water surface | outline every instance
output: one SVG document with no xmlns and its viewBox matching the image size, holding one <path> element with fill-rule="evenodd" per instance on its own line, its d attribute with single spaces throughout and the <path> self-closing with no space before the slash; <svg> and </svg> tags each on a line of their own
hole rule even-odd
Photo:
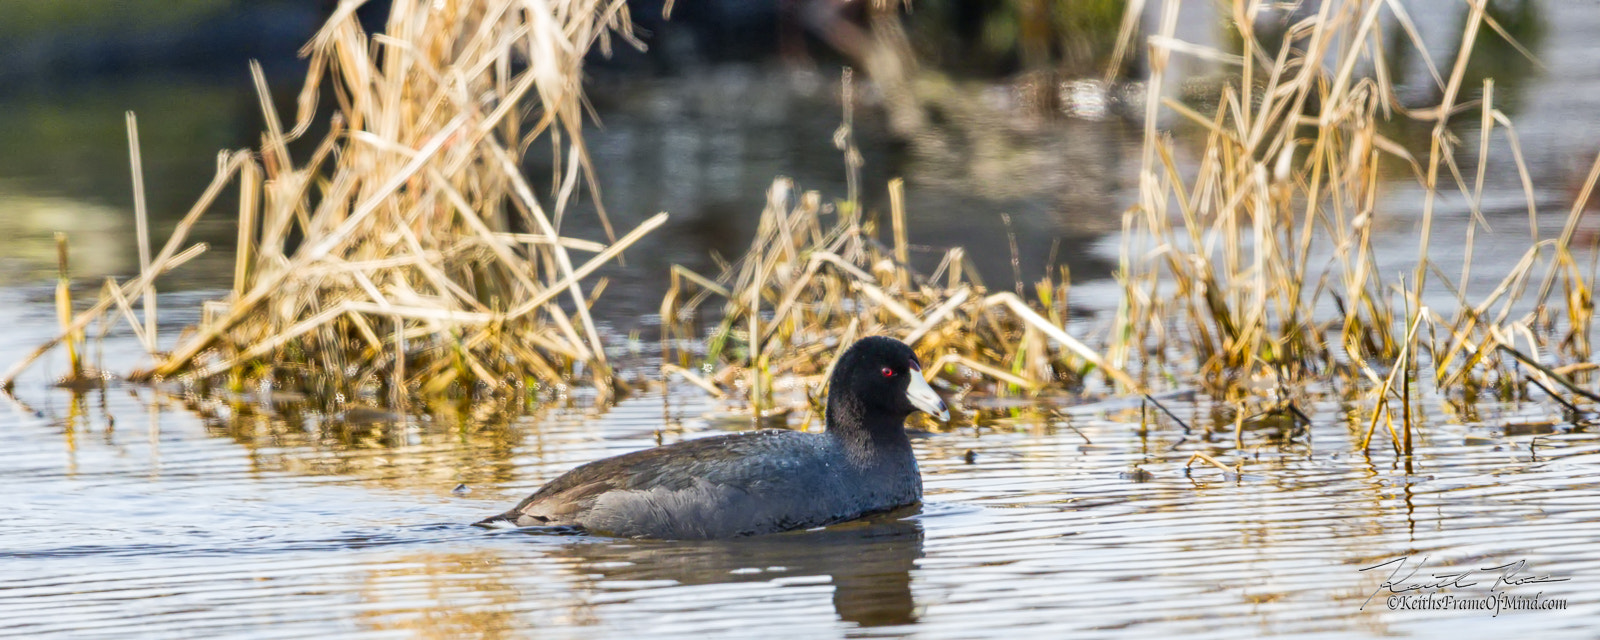
<svg viewBox="0 0 1600 640">
<path fill-rule="evenodd" d="M 716 406 L 689 388 L 645 395 L 598 414 L 580 399 L 511 422 L 464 415 L 357 424 L 298 411 L 290 404 L 196 402 L 145 388 L 120 386 L 79 395 L 28 384 L 0 415 L 0 474 L 9 486 L 8 517 L 0 521 L 0 633 L 9 636 L 326 636 L 747 637 L 754 628 L 779 637 L 1055 637 L 1083 631 L 1106 637 L 1285 635 L 1352 637 L 1453 634 L 1583 636 L 1600 607 L 1594 584 L 1600 573 L 1600 438 L 1562 421 L 1558 408 L 1536 403 L 1481 406 L 1475 420 L 1431 411 L 1409 469 L 1380 435 L 1369 456 L 1355 449 L 1366 422 L 1341 403 L 1307 405 L 1308 430 L 1277 423 L 1250 426 L 1238 451 L 1231 432 L 1198 434 L 1215 410 L 1205 399 L 1167 401 L 1193 430 L 1123 402 L 988 417 L 982 430 L 969 426 L 915 440 L 928 492 L 922 508 L 816 531 L 716 542 L 643 541 L 475 529 L 464 524 L 499 511 L 574 464 L 665 442 L 722 433 L 727 423 L 707 416 Z M 1362 607 L 1386 576 L 1358 569 L 1407 555 L 1441 570 L 1528 561 L 1532 573 L 1569 580 L 1499 590 L 1566 601 L 1561 611 L 1390 611 L 1382 594 Z M 1243 466 L 1241 475 L 1184 463 L 1196 450 Z M 28 343 L 8 337 L 0 350 L 9 359 Z M 1486 594 L 1489 578 L 1456 594 Z"/>
</svg>

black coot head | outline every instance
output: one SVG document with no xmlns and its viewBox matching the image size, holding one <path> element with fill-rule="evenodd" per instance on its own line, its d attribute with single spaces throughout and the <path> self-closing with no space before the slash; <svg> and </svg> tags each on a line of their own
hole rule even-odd
<svg viewBox="0 0 1600 640">
<path fill-rule="evenodd" d="M 851 395 L 869 412 L 902 420 L 912 412 L 920 410 L 942 420 L 949 418 L 943 401 L 924 380 L 921 364 L 912 348 L 895 339 L 879 336 L 860 339 L 842 355 L 830 378 L 829 393 Z"/>
</svg>

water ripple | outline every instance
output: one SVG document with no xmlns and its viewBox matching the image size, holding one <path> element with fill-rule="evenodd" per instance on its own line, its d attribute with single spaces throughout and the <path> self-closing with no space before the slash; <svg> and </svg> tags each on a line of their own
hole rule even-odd
<svg viewBox="0 0 1600 640">
<path fill-rule="evenodd" d="M 1600 614 L 1600 597 L 1585 587 L 1600 568 L 1599 440 L 1592 434 L 1509 435 L 1495 426 L 1530 409 L 1485 407 L 1482 423 L 1429 425 L 1409 466 L 1381 442 L 1366 454 L 1352 448 L 1359 435 L 1332 411 L 1319 411 L 1310 446 L 1247 430 L 1245 451 L 1233 450 L 1232 434 L 1211 439 L 1119 421 L 1123 416 L 1076 415 L 1073 430 L 1020 420 L 999 431 L 962 430 L 916 440 L 928 496 L 921 511 L 804 533 L 711 543 L 654 542 L 478 530 L 463 524 L 496 512 L 574 464 L 664 442 L 719 433 L 707 400 L 688 390 L 638 398 L 598 417 L 580 408 L 556 408 L 505 425 L 431 419 L 359 427 L 316 415 L 286 416 L 241 405 L 218 419 L 135 387 L 74 399 L 60 392 L 40 391 L 53 406 L 0 412 L 0 475 L 11 481 L 10 515 L 0 523 L 0 636 L 244 636 L 257 637 L 538 634 L 542 637 L 741 636 L 755 624 L 780 637 L 1065 635 L 1234 637 L 1260 634 L 1351 637 L 1478 632 L 1478 614 L 1394 611 L 1361 603 L 1381 585 L 1381 575 L 1358 570 L 1399 556 L 1426 557 L 1429 567 L 1486 567 L 1526 558 L 1532 571 L 1573 580 L 1539 585 L 1545 596 L 1567 599 L 1566 611 L 1507 612 L 1523 634 L 1582 635 L 1579 617 Z M 1187 462 L 1196 450 L 1240 467 L 1241 474 Z"/>
</svg>

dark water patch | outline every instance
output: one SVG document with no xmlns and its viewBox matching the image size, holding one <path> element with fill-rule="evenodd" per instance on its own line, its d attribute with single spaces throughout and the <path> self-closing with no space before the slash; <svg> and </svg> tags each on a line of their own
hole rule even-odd
<svg viewBox="0 0 1600 640">
<path fill-rule="evenodd" d="M 406 525 L 359 531 L 351 531 L 331 537 L 312 539 L 303 539 L 278 528 L 255 535 L 248 529 L 219 535 L 215 530 L 203 525 L 188 527 L 186 531 L 168 531 L 165 535 L 178 534 L 188 538 L 220 538 L 211 542 L 184 544 L 124 544 L 79 545 L 16 551 L 0 551 L 0 559 L 64 558 L 80 556 L 113 557 L 176 555 L 191 557 L 224 557 L 272 554 L 287 552 L 334 552 L 395 546 L 436 544 L 475 540 L 483 534 L 482 530 L 463 523 L 440 523 L 431 525 Z M 562 534 L 548 531 L 547 536 L 557 536 Z"/>
</svg>

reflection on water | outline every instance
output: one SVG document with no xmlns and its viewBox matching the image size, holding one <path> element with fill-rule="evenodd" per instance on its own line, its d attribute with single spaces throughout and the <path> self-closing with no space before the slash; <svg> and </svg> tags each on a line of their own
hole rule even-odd
<svg viewBox="0 0 1600 640">
<path fill-rule="evenodd" d="M 359 577 L 361 600 L 371 607 L 356 618 L 369 631 L 400 631 L 425 637 L 450 637 L 504 634 L 520 629 L 567 635 L 560 630 L 648 629 L 653 633 L 726 631 L 759 626 L 783 636 L 792 634 L 770 626 L 770 619 L 748 615 L 775 605 L 808 629 L 827 629 L 831 619 L 846 628 L 904 625 L 916 622 L 911 575 L 922 552 L 922 526 L 916 520 L 883 518 L 823 530 L 727 541 L 632 541 L 531 535 L 515 531 L 492 534 L 492 550 L 406 554 L 390 568 L 377 568 Z M 832 616 L 818 616 L 822 608 L 831 608 Z"/>
<path fill-rule="evenodd" d="M 743 583 L 780 581 L 786 584 L 806 584 L 814 577 L 832 585 L 832 603 L 839 620 L 864 627 L 905 624 L 916 622 L 910 575 L 923 551 L 923 530 L 919 521 L 902 519 L 915 514 L 916 509 L 825 529 L 723 541 L 601 541 L 565 545 L 551 557 L 574 561 L 573 570 L 584 574 L 587 588 L 596 589 L 604 585 L 637 582 L 682 585 L 735 585 Z"/>
<path fill-rule="evenodd" d="M 120 213 L 109 207 L 67 198 L 32 195 L 0 180 L 0 210 L 6 213 L 0 217 L 0 283 L 11 285 L 41 281 L 54 273 L 56 258 L 54 234 L 61 231 L 67 234 L 71 243 L 73 273 L 93 277 L 119 273 L 131 259 L 136 260 L 133 247 L 124 242 L 126 236 L 117 223 Z"/>
</svg>

